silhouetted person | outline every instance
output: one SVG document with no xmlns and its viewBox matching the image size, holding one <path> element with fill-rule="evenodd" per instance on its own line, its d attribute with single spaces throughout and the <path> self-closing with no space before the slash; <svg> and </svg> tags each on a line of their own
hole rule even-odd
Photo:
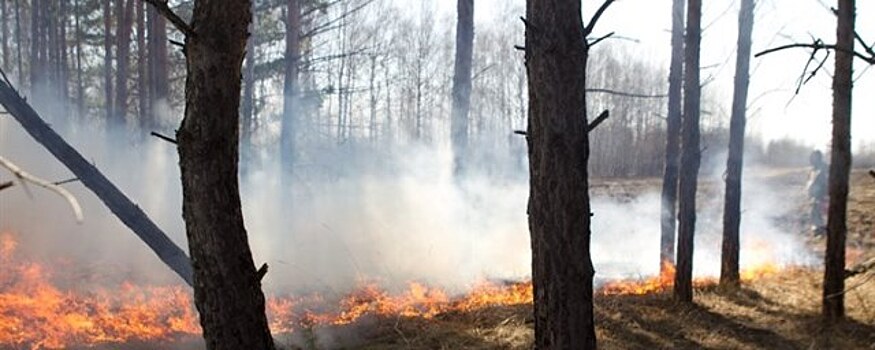
<svg viewBox="0 0 875 350">
<path fill-rule="evenodd" d="M 823 158 L 823 154 L 819 150 L 815 150 L 811 154 L 809 158 L 810 165 L 812 166 L 807 183 L 807 191 L 809 198 L 811 231 L 815 236 L 819 236 L 825 233 L 825 215 L 828 204 L 828 167 Z"/>
</svg>

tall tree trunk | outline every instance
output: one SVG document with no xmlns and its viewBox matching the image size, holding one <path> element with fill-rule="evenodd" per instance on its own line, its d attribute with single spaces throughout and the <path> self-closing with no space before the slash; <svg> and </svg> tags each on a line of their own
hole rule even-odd
<svg viewBox="0 0 875 350">
<path fill-rule="evenodd" d="M 839 0 L 837 13 L 838 17 L 837 36 L 835 55 L 835 67 L 833 79 L 833 123 L 831 160 L 829 176 L 829 210 L 827 224 L 827 243 L 826 247 L 822 313 L 827 322 L 834 323 L 844 317 L 844 293 L 845 248 L 847 231 L 847 203 L 849 188 L 849 176 L 851 164 L 851 122 L 853 57 L 855 25 L 855 0 Z"/>
<path fill-rule="evenodd" d="M 369 139 L 372 144 L 376 144 L 377 138 L 377 104 L 378 86 L 375 82 L 376 78 L 376 69 L 377 65 L 376 63 L 377 55 L 372 53 L 369 58 L 370 60 L 369 88 L 370 104 L 369 131 Z"/>
<path fill-rule="evenodd" d="M 112 34 L 111 30 L 112 16 L 112 0 L 103 0 L 104 50 L 104 85 L 105 107 L 105 119 L 108 127 L 113 121 L 114 111 L 113 108 L 113 97 L 112 62 Z"/>
<path fill-rule="evenodd" d="M 699 62 L 701 27 L 701 0 L 688 0 L 688 7 L 686 33 L 684 87 L 684 98 L 683 105 L 681 165 L 679 176 L 679 224 L 677 250 L 677 271 L 675 277 L 674 294 L 679 301 L 692 302 L 693 293 L 692 284 L 693 257 L 696 216 L 696 198 L 698 174 L 701 159 L 699 118 L 700 112 L 700 81 Z"/>
<path fill-rule="evenodd" d="M 16 28 L 15 32 L 16 38 L 16 47 L 18 67 L 18 82 L 20 87 L 23 86 L 24 78 L 23 61 L 22 52 L 22 48 L 24 44 L 22 37 L 21 16 L 21 9 L 20 0 L 14 0 L 15 12 L 15 18 Z"/>
<path fill-rule="evenodd" d="M 82 75 L 82 41 L 84 40 L 82 30 L 80 23 L 81 11 L 81 4 L 83 0 L 76 0 L 75 5 L 75 32 L 76 70 L 76 93 L 77 115 L 81 118 L 85 117 L 84 85 Z"/>
<path fill-rule="evenodd" d="M 142 131 L 147 131 L 154 128 L 151 118 L 151 111 L 149 110 L 150 100 L 148 84 L 147 59 L 147 54 L 145 36 L 146 32 L 145 23 L 145 4 L 137 1 L 133 4 L 136 8 L 136 30 L 137 52 L 137 74 L 138 110 L 137 119 Z"/>
<path fill-rule="evenodd" d="M 675 240 L 677 213 L 676 209 L 678 185 L 678 162 L 680 147 L 682 84 L 684 48 L 684 24 L 685 0 L 673 0 L 672 11 L 672 29 L 671 46 L 672 50 L 669 74 L 669 89 L 665 155 L 661 201 L 661 237 L 660 260 L 660 275 L 664 274 L 673 269 L 675 258 Z"/>
<path fill-rule="evenodd" d="M 0 0 L 0 23 L 0 42 L 2 42 L 2 47 L 0 47 L 2 50 L 2 67 L 4 71 L 8 71 L 11 65 L 8 41 L 8 15 L 7 0 Z"/>
<path fill-rule="evenodd" d="M 169 93 L 169 68 L 167 46 L 166 21 L 164 17 L 160 16 L 155 9 L 149 6 L 147 11 L 148 23 L 148 50 L 149 98 L 150 124 L 157 127 L 160 123 L 163 109 L 158 107 L 168 105 Z"/>
<path fill-rule="evenodd" d="M 192 23 L 195 37 L 186 37 L 186 57 L 187 67 L 185 116 L 177 134 L 183 192 L 183 212 L 194 271 L 195 304 L 199 312 L 207 349 L 275 349 L 265 314 L 265 300 L 253 261 L 243 220 L 238 182 L 239 138 L 239 108 L 241 92 L 241 70 L 248 34 L 247 30 L 251 17 L 249 0 L 210 1 L 195 0 Z"/>
<path fill-rule="evenodd" d="M 68 11 L 67 4 L 69 0 L 60 0 L 59 33 L 59 40 L 58 40 L 60 55 L 60 63 L 59 61 L 60 74 L 59 91 L 61 95 L 63 106 L 65 110 L 68 104 L 70 91 L 69 88 L 69 65 L 67 33 L 67 29 Z"/>
<path fill-rule="evenodd" d="M 31 68 L 30 72 L 31 90 L 31 95 L 37 95 L 39 87 L 42 73 L 44 68 L 41 63 L 40 53 L 41 55 L 42 34 L 40 17 L 42 2 L 39 0 L 32 0 L 31 5 L 31 47 L 30 60 Z"/>
<path fill-rule="evenodd" d="M 590 255 L 590 206 L 588 188 L 588 166 L 589 148 L 584 88 L 587 53 L 581 16 L 581 2 L 576 0 L 529 0 L 527 4 L 526 49 L 526 63 L 529 80 L 529 94 L 528 141 L 530 165 L 530 196 L 528 208 L 532 247 L 532 268 L 534 291 L 535 349 L 596 349 L 593 314 L 593 280 L 594 271 Z"/>
<path fill-rule="evenodd" d="M 474 8 L 474 0 L 458 0 L 457 5 L 458 20 L 456 30 L 456 46 L 452 95 L 452 106 L 451 135 L 454 157 L 454 175 L 458 177 L 464 175 L 468 164 L 465 161 L 467 152 L 468 136 L 468 117 L 470 106 L 470 98 L 472 87 L 472 71 L 474 26 L 473 22 Z"/>
<path fill-rule="evenodd" d="M 135 4 L 139 0 L 119 0 L 117 31 L 116 42 L 117 47 L 116 56 L 117 65 L 116 76 L 116 94 L 114 110 L 116 114 L 115 118 L 117 125 L 125 125 L 128 112 L 128 86 L 130 62 L 130 50 L 133 10 Z"/>
<path fill-rule="evenodd" d="M 295 156 L 296 122 L 298 118 L 298 74 L 300 51 L 301 5 L 299 0 L 288 0 L 286 23 L 285 65 L 283 95 L 283 112 L 281 142 L 281 152 L 283 168 L 286 172 L 291 172 L 294 168 Z M 343 96 L 341 91 L 338 96 Z"/>
<path fill-rule="evenodd" d="M 742 0 L 738 21 L 739 25 L 737 47 L 736 67 L 732 111 L 730 125 L 730 134 L 727 164 L 723 220 L 723 232 L 720 285 L 737 287 L 739 283 L 739 232 L 741 217 L 741 199 L 745 128 L 746 122 L 746 110 L 749 80 L 749 71 L 751 51 L 751 39 L 753 27 L 754 0 Z"/>
<path fill-rule="evenodd" d="M 254 155 L 253 135 L 254 125 L 254 102 L 255 68 L 256 64 L 255 59 L 256 28 L 257 24 L 256 5 L 253 0 L 251 12 L 254 14 L 252 20 L 249 26 L 249 36 L 247 40 L 247 44 L 243 72 L 243 92 L 241 108 L 241 169 L 244 173 L 248 171 L 252 163 L 252 159 Z"/>
</svg>

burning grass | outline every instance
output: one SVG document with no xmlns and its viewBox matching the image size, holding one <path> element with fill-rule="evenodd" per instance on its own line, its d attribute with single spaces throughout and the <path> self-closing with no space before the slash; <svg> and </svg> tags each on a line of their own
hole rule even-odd
<svg viewBox="0 0 875 350">
<path fill-rule="evenodd" d="M 602 349 L 645 349 L 660 348 L 683 349 L 875 349 L 875 277 L 865 274 L 848 279 L 847 305 L 848 321 L 826 329 L 819 320 L 821 270 L 778 266 L 765 256 L 742 272 L 743 289 L 732 291 L 719 289 L 714 278 L 696 279 L 696 305 L 677 304 L 670 298 L 673 270 L 652 278 L 604 282 L 595 297 L 597 332 Z M 270 325 L 286 349 L 341 348 L 380 349 L 530 349 L 533 337 L 531 307 L 532 289 L 529 283 L 482 283 L 460 297 L 437 288 L 412 281 L 403 291 L 390 292 L 369 280 L 349 294 L 331 298 L 321 294 L 270 296 L 267 303 Z M 19 246 L 13 234 L 0 232 L 0 349 L 202 349 L 197 320 L 188 291 L 178 286 L 145 286 L 126 283 L 112 287 L 81 290 L 57 286 L 53 275 L 65 272 L 48 270 L 51 263 L 42 264 L 16 256 Z M 872 224 L 875 213 L 875 181 L 856 173 L 853 177 L 849 216 L 849 260 L 861 260 L 875 255 L 875 234 Z M 753 256 L 768 255 L 769 246 L 755 245 L 764 249 Z M 813 239 L 810 246 L 816 250 L 823 242 Z"/>
</svg>

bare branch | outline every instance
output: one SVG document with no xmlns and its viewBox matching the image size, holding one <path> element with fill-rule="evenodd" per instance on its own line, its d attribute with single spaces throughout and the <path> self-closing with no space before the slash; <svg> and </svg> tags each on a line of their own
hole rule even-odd
<svg viewBox="0 0 875 350">
<path fill-rule="evenodd" d="M 167 142 L 174 144 L 178 144 L 178 141 L 175 139 L 161 134 L 154 131 L 150 133 L 150 135 L 158 138 Z"/>
<path fill-rule="evenodd" d="M 780 46 L 762 51 L 754 55 L 754 57 L 758 57 L 775 52 L 795 48 L 809 48 L 817 50 L 821 49 L 836 50 L 852 54 L 856 57 L 870 64 L 875 64 L 875 56 L 869 57 L 855 51 L 839 48 L 832 44 L 827 44 L 815 42 L 813 43 L 797 43 Z"/>
<path fill-rule="evenodd" d="M 13 186 L 15 184 L 11 181 L 6 181 L 8 182 L 4 182 L 0 183 L 0 191 L 4 190 L 5 189 Z"/>
<path fill-rule="evenodd" d="M 599 88 L 589 88 L 584 91 L 588 93 L 603 93 L 613 95 L 629 97 L 640 98 L 665 98 L 669 96 L 666 94 L 646 94 L 632 93 L 613 90 L 609 89 Z"/>
<path fill-rule="evenodd" d="M 599 19 L 606 10 L 615 0 L 606 0 L 599 8 L 590 20 L 588 25 L 584 28 L 584 37 L 588 36 L 593 30 L 595 25 Z"/>
<path fill-rule="evenodd" d="M 52 191 L 63 197 L 70 205 L 79 224 L 83 221 L 83 216 L 81 207 L 75 197 L 67 190 L 48 181 L 41 179 L 26 172 L 11 162 L 1 156 L 0 157 L 0 166 L 1 166 L 7 169 L 20 180 L 29 182 Z"/>
<path fill-rule="evenodd" d="M 597 117 L 590 123 L 587 126 L 587 133 L 593 132 L 592 131 L 609 117 L 609 111 L 605 110 Z"/>
<path fill-rule="evenodd" d="M 591 47 L 603 40 L 604 40 L 611 37 L 615 34 L 615 32 L 611 32 L 607 34 L 592 41 L 587 44 L 590 48 Z"/>
<path fill-rule="evenodd" d="M 174 13 L 169 7 L 166 0 L 141 0 L 147 3 L 152 5 L 159 13 L 169 21 L 181 32 L 187 37 L 194 37 L 195 34 L 192 28 L 181 18 Z"/>
</svg>

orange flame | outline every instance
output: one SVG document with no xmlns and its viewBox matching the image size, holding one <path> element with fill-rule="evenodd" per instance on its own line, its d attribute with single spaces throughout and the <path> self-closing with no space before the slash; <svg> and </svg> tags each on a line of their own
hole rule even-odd
<svg viewBox="0 0 875 350">
<path fill-rule="evenodd" d="M 180 286 L 138 286 L 128 282 L 117 287 L 85 292 L 64 291 L 52 284 L 52 274 L 41 264 L 15 261 L 16 241 L 12 234 L 0 232 L 0 348 L 52 349 L 134 341 L 162 342 L 200 335 L 200 329 L 190 290 Z M 464 295 L 453 298 L 442 289 L 415 282 L 410 283 L 401 293 L 392 293 L 380 287 L 378 283 L 370 282 L 362 285 L 343 297 L 330 300 L 319 294 L 300 296 L 275 296 L 267 298 L 266 306 L 269 324 L 273 332 L 279 334 L 312 327 L 351 324 L 367 317 L 411 317 L 429 319 L 445 313 L 468 312 L 495 306 L 530 304 L 533 299 L 533 287 L 530 282 L 510 283 L 481 282 Z M 599 293 L 607 295 L 656 293 L 671 289 L 675 272 L 673 264 L 664 263 L 661 275 L 643 280 L 610 282 L 600 288 Z M 748 281 L 778 272 L 780 267 L 773 264 L 762 264 L 755 268 L 742 271 L 741 280 Z M 698 279 L 693 283 L 697 286 L 714 283 L 714 279 Z"/>
</svg>

